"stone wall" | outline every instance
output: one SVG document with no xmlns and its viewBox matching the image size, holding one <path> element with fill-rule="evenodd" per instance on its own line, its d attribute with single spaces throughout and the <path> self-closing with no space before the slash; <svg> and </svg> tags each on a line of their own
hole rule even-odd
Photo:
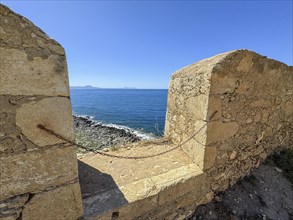
<svg viewBox="0 0 293 220">
<path fill-rule="evenodd" d="M 270 154 L 276 149 L 284 147 L 293 147 L 293 68 L 274 60 L 264 57 L 253 52 L 245 51 L 236 51 L 228 54 L 224 61 L 215 66 L 211 79 L 210 100 L 217 100 L 218 105 L 209 104 L 209 108 L 211 112 L 219 112 L 221 116 L 208 124 L 206 145 L 207 149 L 213 149 L 206 152 L 214 152 L 215 156 L 212 167 L 206 171 L 213 177 L 212 189 L 217 191 L 226 189 L 228 185 L 232 185 L 241 177 L 249 173 L 252 168 L 256 167 Z"/>
<path fill-rule="evenodd" d="M 43 32 L 29 21 L 21 16 L 14 13 L 0 3 L 0 140 L 0 219 L 76 219 L 82 214 L 80 189 L 78 181 L 77 161 L 74 147 L 66 144 L 36 127 L 39 123 L 57 131 L 69 139 L 74 140 L 72 125 L 72 116 L 69 92 L 67 67 L 64 49 L 55 41 L 51 39 Z"/>
<path fill-rule="evenodd" d="M 159 165 L 151 165 L 156 169 L 163 164 L 163 159 L 175 158 L 184 160 L 185 165 L 158 173 L 152 172 L 141 180 L 137 179 L 126 184 L 117 173 L 114 164 L 127 167 L 127 163 L 119 158 L 111 159 L 110 165 L 104 172 L 119 184 L 112 191 L 118 192 L 124 202 L 118 205 L 116 200 L 110 200 L 109 207 L 114 207 L 95 214 L 95 209 L 110 198 L 108 192 L 102 192 L 105 197 L 98 195 L 83 200 L 86 213 L 90 213 L 91 219 L 109 219 L 116 218 L 125 219 L 179 219 L 184 217 L 198 205 L 210 201 L 213 197 L 214 192 L 223 190 L 256 167 L 273 151 L 279 148 L 293 146 L 292 122 L 293 118 L 293 68 L 277 61 L 272 60 L 247 50 L 238 50 L 221 54 L 186 67 L 174 73 L 170 82 L 165 134 L 171 141 L 161 147 L 171 148 L 180 143 L 180 147 L 157 158 Z M 78 180 L 77 161 L 74 147 L 38 128 L 41 124 L 67 138 L 74 141 L 66 59 L 63 48 L 29 21 L 0 4 L 0 166 L 0 220 L 17 219 L 78 219 L 82 213 L 80 189 Z M 100 161 L 96 169 L 91 162 L 102 158 L 90 157 L 87 165 L 97 172 L 103 163 L 107 165 L 108 161 Z M 136 174 L 141 173 L 140 161 L 130 162 L 137 169 Z M 122 148 L 114 154 L 121 155 L 126 152 Z M 149 144 L 148 151 L 158 146 Z M 128 155 L 136 150 L 126 149 Z M 136 149 L 140 155 L 144 150 Z M 83 219 L 90 219 L 84 214 Z"/>
<path fill-rule="evenodd" d="M 274 60 L 265 57 L 248 50 L 238 50 L 217 55 L 186 67 L 174 73 L 171 79 L 168 98 L 168 107 L 166 123 L 166 135 L 174 142 L 183 142 L 193 136 L 195 136 L 183 146 L 183 150 L 211 177 L 212 191 L 224 190 L 230 185 L 234 184 L 239 178 L 249 173 L 251 169 L 258 166 L 273 150 L 282 147 L 292 147 L 293 115 L 293 68 Z"/>
</svg>

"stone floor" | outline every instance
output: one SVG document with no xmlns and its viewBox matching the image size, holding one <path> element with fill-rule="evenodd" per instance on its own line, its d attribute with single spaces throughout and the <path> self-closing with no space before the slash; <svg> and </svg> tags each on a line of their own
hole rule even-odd
<svg viewBox="0 0 293 220">
<path fill-rule="evenodd" d="M 84 219 L 89 219 L 89 217 L 98 216 L 111 210 L 119 209 L 127 204 L 136 202 L 143 199 L 152 198 L 159 193 L 161 189 L 165 189 L 172 185 L 181 184 L 182 180 L 189 180 L 203 173 L 182 150 L 179 148 L 162 155 L 150 158 L 142 159 L 129 159 L 115 158 L 96 154 L 88 155 L 79 159 L 79 178 L 82 194 L 84 210 Z M 175 145 L 153 144 L 137 147 L 122 147 L 117 150 L 106 152 L 114 155 L 131 156 L 143 156 L 156 154 L 175 147 Z M 156 207 L 158 198 L 155 198 L 154 203 L 151 201 L 148 203 Z M 183 189 L 181 193 L 187 193 Z"/>
</svg>

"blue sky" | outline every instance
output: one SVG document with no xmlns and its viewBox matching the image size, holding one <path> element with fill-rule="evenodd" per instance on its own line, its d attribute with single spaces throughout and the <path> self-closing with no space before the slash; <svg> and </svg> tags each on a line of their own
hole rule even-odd
<svg viewBox="0 0 293 220">
<path fill-rule="evenodd" d="M 90 85 L 107 88 L 131 87 L 144 88 L 167 88 L 170 76 L 175 71 L 185 66 L 200 60 L 226 51 L 243 48 L 249 49 L 278 60 L 292 66 L 292 30 L 293 26 L 292 1 L 37 1 L 1 1 L 3 4 L 26 17 L 65 47 L 69 69 L 70 84 L 74 86 Z"/>
</svg>

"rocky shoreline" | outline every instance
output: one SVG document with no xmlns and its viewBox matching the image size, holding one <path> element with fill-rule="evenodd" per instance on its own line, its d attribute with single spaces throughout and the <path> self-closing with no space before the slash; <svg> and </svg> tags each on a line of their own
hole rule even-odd
<svg viewBox="0 0 293 220">
<path fill-rule="evenodd" d="M 76 143 L 86 147 L 97 150 L 99 149 L 112 147 L 115 146 L 119 146 L 151 138 L 146 135 L 140 134 L 130 128 L 111 125 L 106 125 L 99 122 L 93 120 L 88 116 L 79 116 L 73 115 L 74 123 L 74 127 L 75 139 Z M 79 151 L 83 152 L 85 150 L 79 149 Z"/>
</svg>

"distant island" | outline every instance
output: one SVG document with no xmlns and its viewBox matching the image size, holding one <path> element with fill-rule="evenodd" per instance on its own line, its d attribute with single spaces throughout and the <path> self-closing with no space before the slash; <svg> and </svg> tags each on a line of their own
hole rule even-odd
<svg viewBox="0 0 293 220">
<path fill-rule="evenodd" d="M 70 89 L 138 89 L 134 87 L 130 87 L 116 88 L 108 88 L 94 87 L 90 85 L 85 85 L 87 86 L 70 86 Z"/>
<path fill-rule="evenodd" d="M 70 86 L 70 89 L 102 89 L 99 87 L 94 87 L 90 85 L 85 85 L 87 86 Z"/>
</svg>

